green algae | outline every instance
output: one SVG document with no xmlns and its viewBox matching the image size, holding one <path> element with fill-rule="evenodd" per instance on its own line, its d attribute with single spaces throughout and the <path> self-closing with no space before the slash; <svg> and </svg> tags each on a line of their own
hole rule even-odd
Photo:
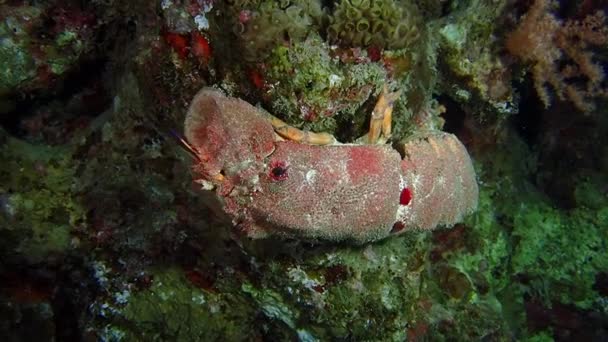
<svg viewBox="0 0 608 342">
<path fill-rule="evenodd" d="M 420 260 L 420 249 L 426 246 L 426 234 L 415 234 L 403 239 L 392 239 L 366 248 L 348 247 L 320 249 L 308 251 L 302 250 L 305 254 L 297 264 L 277 260 L 273 258 L 265 260 L 262 276 L 257 285 L 249 284 L 243 289 L 263 308 L 267 317 L 281 320 L 287 327 L 300 332 L 305 331 L 314 338 L 320 340 L 340 338 L 368 339 L 379 338 L 404 338 L 407 325 L 414 313 L 423 275 Z"/>
<path fill-rule="evenodd" d="M 2 230 L 9 238 L 2 241 L 6 250 L 34 260 L 42 260 L 50 254 L 63 253 L 70 247 L 70 233 L 74 228 L 84 223 L 84 211 L 74 197 L 73 180 L 75 172 L 68 148 L 30 144 L 13 138 L 8 138 L 0 148 L 0 155 L 3 162 L 0 168 L 0 192 L 7 196 L 6 213 L 0 217 Z"/>
<path fill-rule="evenodd" d="M 44 51 L 47 55 L 47 61 L 53 74 L 61 75 L 70 69 L 69 68 L 73 66 L 85 49 L 85 45 L 76 32 L 67 30 L 58 34 L 54 41 L 54 45 L 45 47 Z"/>
<path fill-rule="evenodd" d="M 497 37 L 501 34 L 498 30 L 496 23 L 500 21 L 506 5 L 505 0 L 490 4 L 486 1 L 474 0 L 460 3 L 450 14 L 447 19 L 432 23 L 436 32 L 439 51 L 439 63 L 442 74 L 440 85 L 441 90 L 450 96 L 462 106 L 481 118 L 488 118 L 494 120 L 502 120 L 511 114 L 517 112 L 517 103 L 511 88 L 511 71 L 499 56 L 503 47 Z"/>
<path fill-rule="evenodd" d="M 386 75 L 382 67 L 377 63 L 355 64 L 342 63 L 330 55 L 328 45 L 317 36 L 312 36 L 302 43 L 295 43 L 290 47 L 279 47 L 275 48 L 266 63 L 269 72 L 265 76 L 267 83 L 280 85 L 280 87 L 274 87 L 269 91 L 271 112 L 283 117 L 290 123 L 305 129 L 335 133 L 338 127 L 352 124 L 353 120 L 358 122 L 363 121 L 368 117 L 368 113 L 360 113 L 360 108 L 369 98 L 373 94 L 378 94 L 383 85 Z"/>
<path fill-rule="evenodd" d="M 602 309 L 603 298 L 595 289 L 596 277 L 607 268 L 608 258 L 603 252 L 607 238 L 605 229 L 608 200 L 600 185 L 606 182 L 605 177 L 593 173 L 580 177 L 576 190 L 577 206 L 571 209 L 556 209 L 553 203 L 528 181 L 528 175 L 536 170 L 535 157 L 518 138 L 511 134 L 507 145 L 489 159 L 485 158 L 478 163 L 477 168 L 483 181 L 480 191 L 479 211 L 466 220 L 470 230 L 467 236 L 467 248 L 449 258 L 449 262 L 465 274 L 474 288 L 475 298 L 496 298 L 500 304 L 497 309 L 504 318 L 510 330 L 521 336 L 526 336 L 524 301 L 525 296 L 541 302 L 546 308 L 556 304 L 573 305 L 581 309 Z"/>
<path fill-rule="evenodd" d="M 608 269 L 608 255 L 604 252 L 606 247 L 608 221 L 605 213 L 608 209 L 608 200 L 605 194 L 601 195 L 600 184 L 606 184 L 606 179 L 599 180 L 606 177 L 595 177 L 596 183 L 589 179 L 579 182 L 578 192 L 586 192 L 585 196 L 597 199 L 603 196 L 603 201 L 595 204 L 600 206 L 599 210 L 590 208 L 583 202 L 575 208 L 566 211 L 554 209 L 549 203 L 542 201 L 532 201 L 525 203 L 515 212 L 513 234 L 517 242 L 512 257 L 513 270 L 515 274 L 522 274 L 529 278 L 529 291 L 536 297 L 542 299 L 548 306 L 552 302 L 571 304 L 586 310 L 599 302 L 599 295 L 594 288 L 598 271 Z"/>
<path fill-rule="evenodd" d="M 0 17 L 0 63 L 3 67 L 0 71 L 0 96 L 35 90 L 53 91 L 61 87 L 52 87 L 51 83 L 57 76 L 60 81 L 68 71 L 73 70 L 77 63 L 92 47 L 87 39 L 92 34 L 86 26 L 68 28 L 59 32 L 49 31 L 44 27 L 50 10 L 48 5 L 27 6 L 9 5 L 0 4 L 3 13 Z"/>
<path fill-rule="evenodd" d="M 237 296 L 232 296 L 227 293 L 220 294 L 201 290 L 191 285 L 179 270 L 170 268 L 154 272 L 154 281 L 150 288 L 134 294 L 128 299 L 128 303 L 120 309 L 119 320 L 127 324 L 112 326 L 123 333 L 126 341 L 164 341 L 168 340 L 177 341 L 213 340 L 223 339 L 233 341 L 246 340 L 253 329 L 250 325 L 254 314 L 253 308 L 246 304 Z"/>
<path fill-rule="evenodd" d="M 36 76 L 35 62 L 28 49 L 29 40 L 27 34 L 21 23 L 12 16 L 9 16 L 0 21 L 0 37 L 4 37 L 0 41 L 0 65 L 2 65 L 0 72 L 0 96 L 10 92 L 16 87 Z M 33 7 L 25 7 L 15 14 L 35 21 L 41 14 L 40 9 Z"/>
</svg>

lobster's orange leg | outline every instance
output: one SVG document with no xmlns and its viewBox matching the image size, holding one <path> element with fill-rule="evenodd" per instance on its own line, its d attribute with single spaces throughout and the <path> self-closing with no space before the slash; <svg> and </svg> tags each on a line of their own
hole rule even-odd
<svg viewBox="0 0 608 342">
<path fill-rule="evenodd" d="M 382 143 L 389 139 L 391 134 L 391 128 L 392 114 L 394 102 L 398 99 L 402 92 L 400 91 L 389 93 L 388 91 L 388 87 L 385 85 L 381 94 L 378 99 L 374 108 L 370 122 L 370 127 L 368 135 L 368 143 L 375 144 L 379 142 L 381 135 L 383 136 Z"/>
<path fill-rule="evenodd" d="M 278 118 L 266 112 L 276 133 L 284 139 L 290 140 L 301 143 L 313 145 L 327 145 L 336 143 L 337 141 L 334 136 L 328 133 L 317 133 L 308 131 L 304 131 L 291 126 Z"/>
</svg>

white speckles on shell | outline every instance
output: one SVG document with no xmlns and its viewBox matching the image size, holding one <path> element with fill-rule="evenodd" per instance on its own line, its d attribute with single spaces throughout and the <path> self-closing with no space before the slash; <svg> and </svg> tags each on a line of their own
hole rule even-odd
<svg viewBox="0 0 608 342">
<path fill-rule="evenodd" d="M 215 186 L 212 182 L 202 179 L 195 180 L 195 182 L 199 184 L 200 184 L 203 190 L 212 190 L 216 187 Z"/>
<path fill-rule="evenodd" d="M 297 236 L 306 238 L 332 240 L 348 240 L 360 243 L 379 239 L 388 235 L 392 227 L 399 200 L 399 190 L 400 158 L 398 153 L 387 146 L 312 146 L 288 142 L 279 142 L 268 163 L 287 162 L 289 166 L 289 176 L 283 181 L 273 181 L 260 177 L 264 195 L 257 197 L 251 205 L 254 220 L 257 224 L 255 229 L 263 229 L 270 233 L 274 233 L 292 237 Z M 253 231 L 250 235 L 257 236 L 258 231 Z"/>
<path fill-rule="evenodd" d="M 408 205 L 403 205 L 399 204 L 396 214 L 395 222 L 405 222 L 407 217 L 409 216 L 409 202 Z M 404 189 L 408 187 L 408 184 L 406 178 L 402 175 L 400 175 L 399 191 L 400 195 L 401 193 Z"/>
<path fill-rule="evenodd" d="M 444 132 L 437 132 L 413 139 L 404 143 L 403 149 L 406 154 L 402 165 L 404 178 L 408 181 L 412 194 L 412 199 L 406 210 L 403 210 L 404 206 L 399 206 L 398 217 L 402 218 L 407 229 L 417 228 L 424 229 L 432 229 L 438 226 L 452 225 L 462 220 L 463 216 L 475 210 L 477 206 L 478 194 L 478 189 L 475 175 L 471 160 L 465 148 L 455 136 Z"/>
<path fill-rule="evenodd" d="M 312 186 L 313 185 L 314 185 L 317 175 L 317 171 L 313 169 L 311 169 L 306 173 L 305 178 L 307 184 Z"/>
</svg>

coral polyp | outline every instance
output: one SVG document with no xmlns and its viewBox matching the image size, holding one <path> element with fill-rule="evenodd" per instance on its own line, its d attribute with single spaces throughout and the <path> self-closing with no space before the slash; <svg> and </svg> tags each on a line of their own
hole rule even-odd
<svg viewBox="0 0 608 342">
<path fill-rule="evenodd" d="M 423 28 L 416 5 L 405 1 L 383 0 L 342 0 L 337 3 L 333 12 L 330 16 L 327 34 L 330 41 L 347 46 L 361 47 L 374 46 L 390 49 L 400 49 L 414 45 L 420 37 Z"/>
</svg>

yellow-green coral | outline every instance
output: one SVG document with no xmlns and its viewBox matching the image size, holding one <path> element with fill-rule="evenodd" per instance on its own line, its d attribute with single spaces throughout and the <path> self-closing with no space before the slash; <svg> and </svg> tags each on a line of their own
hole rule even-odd
<svg viewBox="0 0 608 342">
<path fill-rule="evenodd" d="M 606 177 L 598 176 L 581 182 L 576 193 L 582 197 L 577 208 L 565 212 L 556 210 L 546 203 L 539 201 L 522 204 L 515 213 L 513 235 L 518 239 L 512 258 L 513 272 L 524 275 L 528 278 L 530 287 L 528 291 L 549 304 L 554 301 L 575 305 L 582 308 L 589 308 L 600 300 L 594 288 L 597 273 L 608 268 L 608 258 L 605 252 L 607 235 L 605 228 L 608 224 L 608 201 L 599 184 L 606 184 Z M 601 199 L 593 204 L 599 209 L 590 209 L 584 201 L 591 198 Z"/>
<path fill-rule="evenodd" d="M 0 36 L 2 40 L 0 44 L 0 64 L 2 67 L 0 70 L 0 95 L 8 93 L 25 82 L 32 79 L 36 76 L 36 70 L 35 61 L 28 49 L 30 42 L 26 33 L 21 27 L 20 21 L 11 16 L 5 16 L 3 13 L 0 20 Z M 41 16 L 40 8 L 23 6 L 13 15 L 29 18 L 33 21 Z"/>
<path fill-rule="evenodd" d="M 608 224 L 608 198 L 600 185 L 607 182 L 605 175 L 591 173 L 585 178 L 581 177 L 576 188 L 576 207 L 569 210 L 556 210 L 550 201 L 531 184 L 527 182 L 529 175 L 537 172 L 534 166 L 535 158 L 529 151 L 525 143 L 512 134 L 505 144 L 485 160 L 479 160 L 478 174 L 483 183 L 480 189 L 480 204 L 477 213 L 468 219 L 471 251 L 455 257 L 450 261 L 464 272 L 480 286 L 486 287 L 488 292 L 504 298 L 502 305 L 513 307 L 523 302 L 523 293 L 549 306 L 556 303 L 571 304 L 586 310 L 604 301 L 594 287 L 597 275 L 608 268 L 608 257 L 604 252 L 607 233 L 605 228 Z M 513 279 L 526 279 L 524 284 Z M 514 311 L 524 311 L 521 306 Z"/>
<path fill-rule="evenodd" d="M 408 47 L 420 37 L 420 17 L 416 6 L 407 2 L 403 3 L 392 0 L 342 0 L 337 4 L 331 17 L 327 31 L 329 40 L 343 45 L 363 47 L 373 45 L 390 49 L 398 49 Z"/>
<path fill-rule="evenodd" d="M 501 43 L 496 39 L 495 22 L 504 14 L 503 10 L 506 3 L 488 4 L 484 2 L 472 2 L 466 6 L 466 10 L 455 11 L 450 17 L 449 21 L 443 22 L 437 31 L 439 47 L 439 65 L 443 72 L 442 85 L 443 90 L 462 105 L 474 109 L 470 111 L 481 117 L 495 119 L 502 119 L 517 111 L 517 106 L 511 87 L 511 77 L 510 70 L 498 56 L 503 48 Z"/>
<path fill-rule="evenodd" d="M 123 319 L 118 320 L 119 324 L 113 326 L 114 330 L 121 331 L 123 335 L 134 341 L 164 341 L 168 340 L 179 341 L 216 340 L 225 339 L 231 341 L 248 340 L 248 334 L 253 331 L 250 318 L 256 314 L 253 310 L 240 296 L 213 293 L 203 291 L 191 285 L 179 269 L 164 269 L 155 271 L 153 285 L 149 289 L 133 294 L 128 300 L 128 304 L 119 312 Z"/>
<path fill-rule="evenodd" d="M 5 197 L 5 211 L 0 217 L 0 233 L 4 236 L 3 243 L 8 245 L 3 250 L 22 255 L 34 261 L 44 258 L 51 253 L 61 253 L 69 246 L 71 229 L 78 224 L 84 222 L 84 212 L 79 203 L 74 200 L 72 186 L 74 171 L 69 154 L 66 149 L 31 145 L 11 137 L 0 149 L 0 156 L 2 163 L 0 170 L 0 195 Z"/>
</svg>

